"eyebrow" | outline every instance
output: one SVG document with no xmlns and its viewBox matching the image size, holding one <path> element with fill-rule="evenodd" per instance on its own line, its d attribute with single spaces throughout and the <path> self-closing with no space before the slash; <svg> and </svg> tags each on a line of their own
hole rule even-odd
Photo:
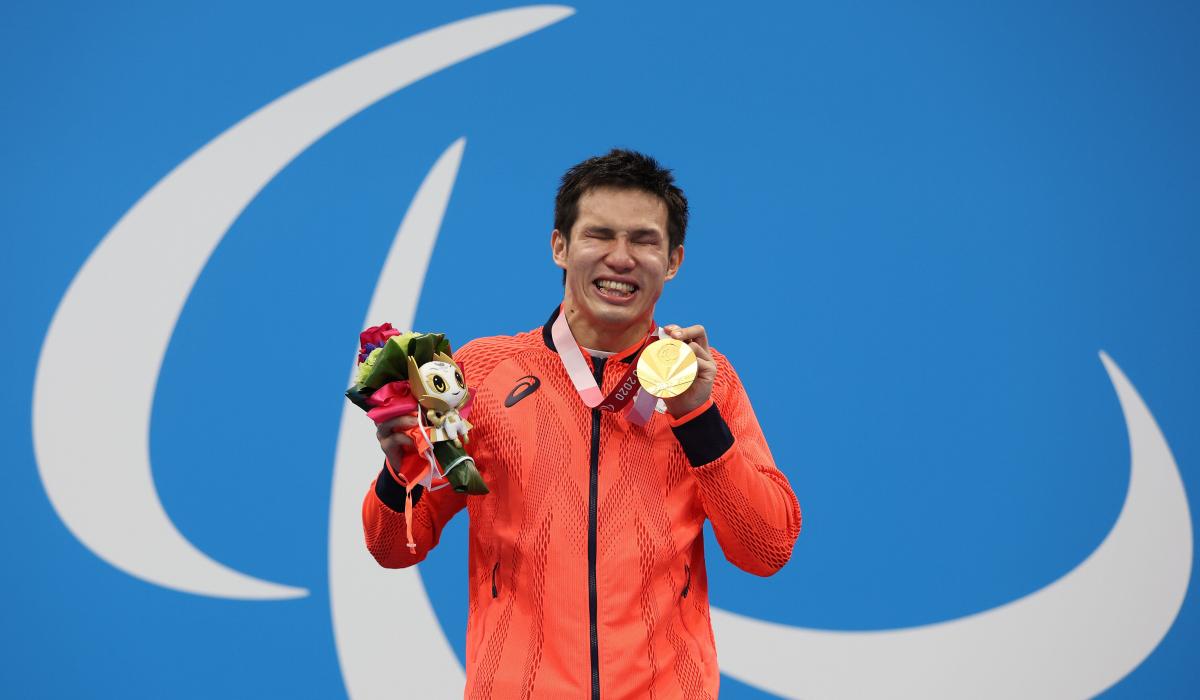
<svg viewBox="0 0 1200 700">
<path fill-rule="evenodd" d="M 661 235 L 661 232 L 656 228 L 637 228 L 630 231 L 630 236 Z M 615 230 L 606 226 L 586 226 L 585 230 L 592 232 L 603 234 L 615 234 Z"/>
</svg>

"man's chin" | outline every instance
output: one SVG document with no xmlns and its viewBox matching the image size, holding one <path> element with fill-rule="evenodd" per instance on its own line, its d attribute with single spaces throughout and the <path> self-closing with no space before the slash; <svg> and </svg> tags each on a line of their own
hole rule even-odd
<svg viewBox="0 0 1200 700">
<path fill-rule="evenodd" d="M 647 306 L 644 299 L 635 300 L 634 303 L 612 303 L 596 295 L 591 295 L 584 298 L 584 303 L 577 306 L 580 310 L 584 312 L 592 325 L 596 326 L 596 330 L 608 333 L 620 333 L 627 330 L 631 325 L 647 323 L 652 314 L 653 306 Z M 637 294 L 644 294 L 646 290 L 639 290 Z"/>
<path fill-rule="evenodd" d="M 627 329 L 632 325 L 643 323 L 648 314 L 646 310 L 640 307 L 624 306 L 610 306 L 609 308 L 595 309 L 595 320 L 609 331 L 621 332 Z"/>
</svg>

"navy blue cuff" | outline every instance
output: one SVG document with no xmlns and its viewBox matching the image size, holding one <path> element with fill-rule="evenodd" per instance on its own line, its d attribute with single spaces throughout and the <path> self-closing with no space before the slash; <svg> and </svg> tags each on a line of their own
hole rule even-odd
<svg viewBox="0 0 1200 700">
<path fill-rule="evenodd" d="M 693 467 L 703 466 L 721 457 L 734 444 L 734 438 L 715 403 L 701 414 L 672 429 L 686 456 Z"/>
<path fill-rule="evenodd" d="M 398 483 L 385 465 L 375 482 L 375 493 L 380 500 L 393 511 L 402 513 L 405 509 L 405 498 L 407 494 L 407 489 Z M 415 508 L 425 488 L 418 484 L 413 487 L 412 504 Z"/>
</svg>

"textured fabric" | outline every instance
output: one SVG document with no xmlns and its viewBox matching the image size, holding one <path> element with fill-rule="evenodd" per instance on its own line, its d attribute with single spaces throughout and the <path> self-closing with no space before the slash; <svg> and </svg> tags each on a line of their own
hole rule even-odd
<svg viewBox="0 0 1200 700">
<path fill-rule="evenodd" d="M 589 502 L 592 411 L 583 406 L 557 356 L 537 330 L 515 336 L 479 339 L 464 346 L 456 356 L 476 394 L 469 448 L 492 493 L 471 498 L 448 489 L 425 493 L 413 510 L 415 553 L 407 551 L 404 516 L 381 501 L 374 486 L 368 490 L 362 507 L 367 548 L 384 567 L 405 567 L 418 563 L 436 546 L 445 523 L 465 506 L 470 514 L 466 698 L 592 698 L 589 596 Z M 742 385 L 726 358 L 713 351 L 718 370 L 713 396 L 717 410 L 706 410 L 672 430 L 669 416 L 655 413 L 644 427 L 608 412 L 600 412 L 596 542 L 599 697 L 615 700 L 622 698 L 717 698 L 719 674 L 710 620 L 702 525 L 707 516 L 727 559 L 747 572 L 767 576 L 787 563 L 801 524 L 800 509 L 785 476 L 775 467 Z M 713 445 L 726 444 L 723 437 L 700 436 L 694 453 L 713 457 L 708 463 L 692 464 L 680 442 L 693 427 L 703 433 L 723 427 L 734 439 L 723 452 L 712 456 Z M 602 389 L 611 390 L 625 369 L 619 355 L 604 363 Z M 513 401 L 532 380 L 541 384 Z"/>
</svg>

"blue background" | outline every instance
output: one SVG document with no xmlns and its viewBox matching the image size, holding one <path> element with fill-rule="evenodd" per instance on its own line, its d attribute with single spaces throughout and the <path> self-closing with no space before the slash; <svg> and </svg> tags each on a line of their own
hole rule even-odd
<svg viewBox="0 0 1200 700">
<path fill-rule="evenodd" d="M 164 363 L 151 426 L 154 475 L 165 508 L 183 534 L 215 559 L 257 577 L 310 588 L 309 598 L 265 604 L 189 596 L 136 580 L 95 558 L 59 522 L 37 477 L 29 425 L 34 366 L 53 311 L 81 264 L 124 211 L 180 161 L 259 106 L 348 60 L 428 28 L 507 5 L 487 3 L 205 3 L 6 3 L 0 10 L 0 246 L 3 345 L 0 349 L 0 505 L 5 566 L 1 694 L 10 697 L 336 697 L 344 695 L 329 617 L 326 541 L 334 448 L 349 357 L 384 254 L 419 181 L 447 144 L 465 135 L 466 153 L 433 258 L 416 327 L 444 329 L 454 340 L 536 327 L 562 294 L 548 251 L 553 189 L 566 166 L 617 144 L 648 151 L 676 170 L 694 211 L 684 267 L 659 304 L 659 321 L 707 324 L 713 343 L 735 362 L 806 517 L 791 564 L 766 581 L 726 565 L 710 540 L 712 598 L 719 607 L 792 624 L 852 631 L 930 623 L 984 610 L 1037 590 L 1085 559 L 1114 524 L 1129 478 L 1124 419 L 1096 352 L 1106 349 L 1127 374 L 1159 422 L 1191 493 L 1200 481 L 1200 281 L 1199 7 L 1193 3 L 927 3 L 731 4 L 580 2 L 567 20 L 421 81 L 349 120 L 298 158 L 251 204 L 217 249 L 186 306 Z M 1191 697 L 1199 692 L 1200 613 L 1192 593 L 1160 647 L 1106 698 Z M 446 631 L 461 656 L 465 623 L 465 518 L 458 519 L 422 571 Z M 235 398 L 267 355 L 295 382 L 291 416 L 282 425 Z M 428 301 L 449 286 L 467 296 L 461 312 L 446 314 Z M 771 697 L 724 677 L 722 698 Z M 270 354 L 283 341 L 301 351 Z"/>
</svg>

